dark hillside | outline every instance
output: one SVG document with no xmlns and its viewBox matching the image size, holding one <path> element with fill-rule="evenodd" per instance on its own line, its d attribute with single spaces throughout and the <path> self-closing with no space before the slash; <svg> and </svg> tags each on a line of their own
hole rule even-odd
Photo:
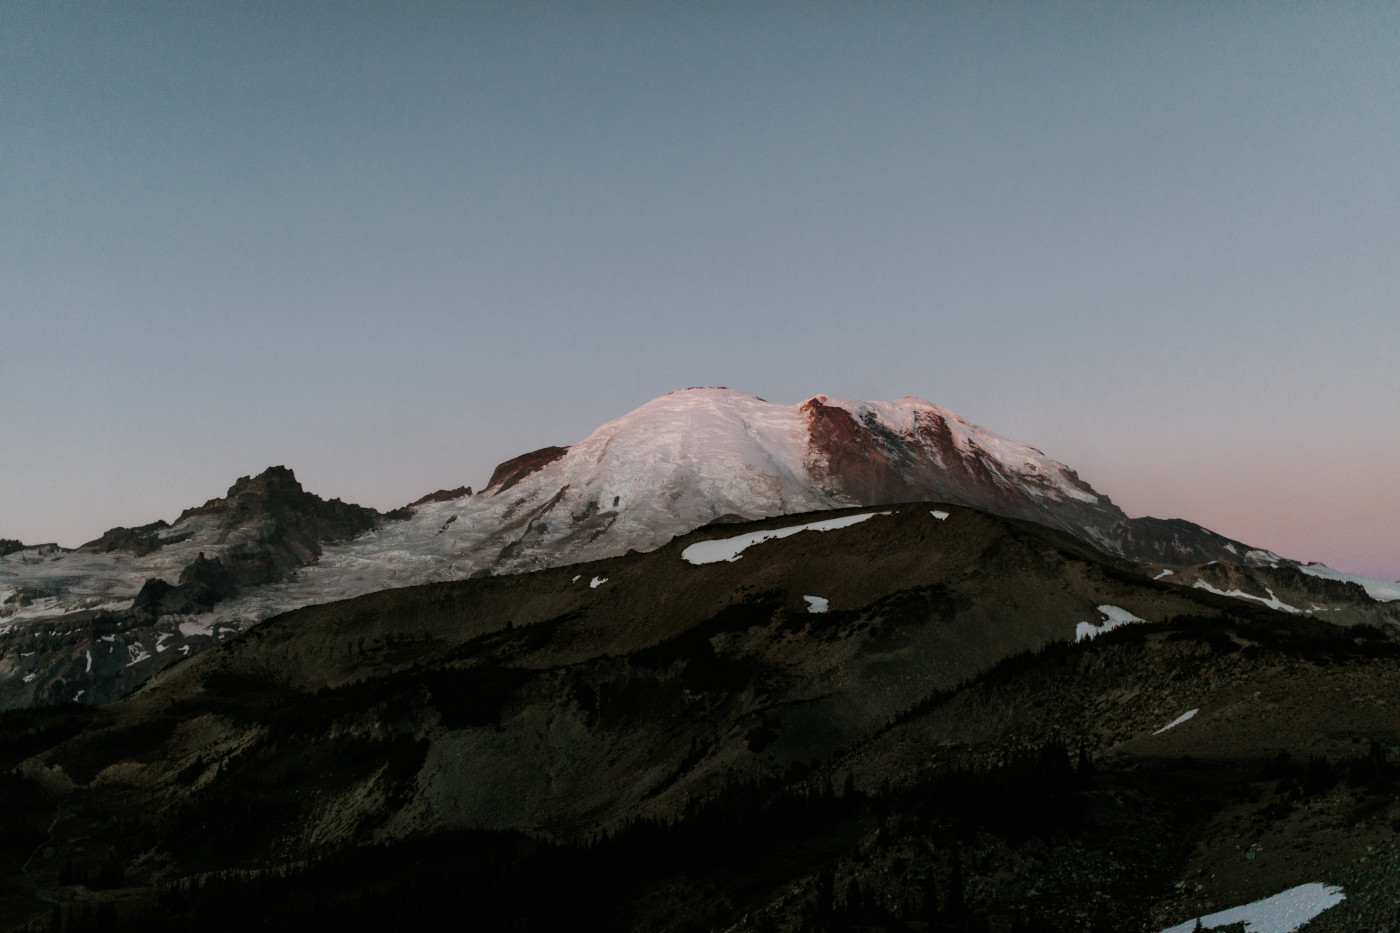
<svg viewBox="0 0 1400 933">
<path fill-rule="evenodd" d="M 695 565 L 680 556 L 692 543 L 799 524 L 803 517 L 707 528 L 651 553 L 529 574 L 395 590 L 289 613 L 150 679 L 133 697 L 93 711 L 37 710 L 4 718 L 7 794 L 26 803 L 6 825 L 0 916 L 75 929 L 280 929 L 325 921 L 413 930 L 468 911 L 481 928 L 840 930 L 1153 929 L 1305 882 L 1353 883 L 1345 910 L 1360 909 L 1377 852 L 1400 822 L 1392 765 L 1400 738 L 1388 699 L 1400 695 L 1398 647 L 1379 629 L 1339 627 L 1156 581 L 1060 532 L 953 507 L 945 521 L 919 503 L 833 531 L 800 533 L 748 547 L 737 560 Z M 1124 612 L 1145 620 L 1109 630 L 1105 620 Z M 1073 644 L 1081 622 L 1095 625 L 1098 637 Z"/>
</svg>

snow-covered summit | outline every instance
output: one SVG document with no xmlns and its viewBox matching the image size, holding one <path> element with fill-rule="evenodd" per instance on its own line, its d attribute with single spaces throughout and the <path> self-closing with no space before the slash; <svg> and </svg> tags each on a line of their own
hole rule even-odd
<svg viewBox="0 0 1400 933">
<path fill-rule="evenodd" d="M 531 502 L 535 495 L 564 496 L 546 511 L 558 515 L 569 502 L 569 516 L 606 516 L 607 537 L 624 536 L 641 549 L 660 544 L 681 531 L 726 515 L 753 518 L 839 506 L 928 498 L 978 506 L 1044 520 L 1050 512 L 1042 503 L 1080 503 L 1121 515 L 1066 467 L 1033 448 L 978 427 L 923 400 L 911 397 L 895 402 L 866 402 L 819 395 L 795 405 L 776 404 L 739 390 L 694 387 L 665 395 L 598 429 L 511 492 Z"/>
<path fill-rule="evenodd" d="M 778 404 L 732 388 L 699 387 L 674 391 L 604 425 L 573 446 L 549 448 L 508 461 L 479 496 L 421 507 L 409 523 L 420 533 L 431 529 L 434 539 L 408 548 L 419 554 L 425 546 L 457 568 L 453 572 L 521 570 L 653 548 L 688 530 L 721 518 L 750 519 L 836 507 L 928 499 L 970 505 L 1078 531 L 1087 523 L 1108 527 L 1124 516 L 1063 465 L 1036 449 L 985 430 L 923 400 L 909 396 L 896 402 L 869 402 L 819 395 L 794 405 Z"/>
</svg>

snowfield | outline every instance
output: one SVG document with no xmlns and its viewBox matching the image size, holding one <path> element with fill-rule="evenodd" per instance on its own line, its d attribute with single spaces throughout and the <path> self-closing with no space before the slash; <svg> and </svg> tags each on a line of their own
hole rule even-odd
<svg viewBox="0 0 1400 933">
<path fill-rule="evenodd" d="M 747 548 L 763 542 L 784 538 L 805 531 L 816 531 L 821 532 L 843 528 L 862 522 L 876 515 L 888 515 L 893 513 L 886 511 L 845 516 L 763 531 L 749 533 L 729 538 L 699 542 L 688 547 L 682 553 L 682 558 L 694 565 L 737 560 Z"/>
<path fill-rule="evenodd" d="M 1245 933 L 1293 933 L 1322 913 L 1344 900 L 1345 896 L 1341 888 L 1318 883 L 1311 883 L 1298 886 L 1266 899 L 1193 919 L 1161 931 L 1159 933 L 1191 933 L 1199 919 L 1202 927 L 1207 930 L 1244 922 Z"/>
<path fill-rule="evenodd" d="M 1146 621 L 1119 607 L 1108 605 L 1099 605 L 1097 610 L 1105 616 L 1105 621 L 1098 624 L 1080 621 L 1076 627 L 1076 641 L 1083 641 L 1126 624 L 1141 623 Z"/>
<path fill-rule="evenodd" d="M 1238 589 L 1223 591 L 1202 580 L 1198 580 L 1193 584 L 1194 588 L 1202 589 L 1213 594 L 1255 601 L 1274 609 L 1283 611 L 1293 614 L 1301 614 L 1302 611 L 1279 600 L 1273 593 L 1271 589 L 1266 588 L 1268 599 L 1245 593 Z"/>
<path fill-rule="evenodd" d="M 1155 735 L 1159 735 L 1193 718 L 1199 711 L 1199 709 L 1193 708 L 1184 713 L 1171 722 L 1151 734 Z"/>
</svg>

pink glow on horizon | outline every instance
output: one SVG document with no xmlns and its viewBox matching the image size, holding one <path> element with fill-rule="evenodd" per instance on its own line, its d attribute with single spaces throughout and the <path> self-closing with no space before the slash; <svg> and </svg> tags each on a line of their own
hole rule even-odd
<svg viewBox="0 0 1400 933">
<path fill-rule="evenodd" d="M 1381 490 L 1358 485 L 1335 485 L 1301 496 L 1282 484 L 1263 479 L 1246 490 L 1220 486 L 1201 476 L 1192 487 L 1178 486 L 1168 494 L 1127 494 L 1114 500 L 1132 516 L 1149 515 L 1165 518 L 1185 518 L 1218 533 L 1300 562 L 1319 562 L 1337 570 L 1387 580 L 1400 580 L 1400 489 Z"/>
</svg>

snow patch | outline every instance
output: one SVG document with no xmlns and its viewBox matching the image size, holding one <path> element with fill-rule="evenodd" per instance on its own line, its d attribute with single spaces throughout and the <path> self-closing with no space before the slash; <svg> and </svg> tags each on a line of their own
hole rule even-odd
<svg viewBox="0 0 1400 933">
<path fill-rule="evenodd" d="M 86 664 L 85 673 L 90 673 L 92 669 L 92 656 L 89 649 L 86 653 Z"/>
<path fill-rule="evenodd" d="M 1224 549 L 1238 556 L 1238 552 L 1232 543 L 1227 543 L 1224 545 Z"/>
<path fill-rule="evenodd" d="M 1301 610 L 1286 604 L 1277 599 L 1270 588 L 1266 588 L 1268 599 L 1245 593 L 1237 588 L 1227 591 L 1223 591 L 1202 580 L 1196 580 L 1192 587 L 1203 589 L 1214 594 L 1219 595 L 1255 601 L 1274 609 L 1288 612 L 1294 614 L 1300 614 Z"/>
<path fill-rule="evenodd" d="M 695 565 L 737 560 L 745 549 L 762 542 L 783 538 L 805 531 L 827 531 L 847 527 L 864 521 L 877 515 L 888 515 L 893 513 L 887 512 L 865 513 L 811 522 L 785 528 L 754 532 L 729 538 L 704 541 L 691 545 L 682 552 L 682 558 Z"/>
<path fill-rule="evenodd" d="M 828 611 L 829 607 L 829 603 L 828 599 L 818 596 L 805 595 L 803 598 L 807 603 L 809 613 L 824 613 Z"/>
<path fill-rule="evenodd" d="M 1173 575 L 1173 571 L 1169 569 L 1164 568 L 1161 572 L 1154 577 L 1154 580 L 1159 580 L 1167 576 Z"/>
<path fill-rule="evenodd" d="M 949 517 L 950 513 L 942 510 L 931 510 L 931 515 L 940 521 L 945 520 Z"/>
<path fill-rule="evenodd" d="M 1168 724 L 1152 733 L 1154 736 L 1162 733 L 1193 718 L 1199 711 L 1199 709 L 1191 709 L 1184 713 Z"/>
<path fill-rule="evenodd" d="M 1108 605 L 1099 605 L 1098 610 L 1107 620 L 1097 625 L 1087 622 L 1079 622 L 1076 627 L 1076 642 L 1092 638 L 1123 625 L 1133 623 L 1141 623 L 1147 621 L 1119 607 Z"/>
<path fill-rule="evenodd" d="M 1293 933 L 1317 916 L 1344 900 L 1345 896 L 1341 887 L 1313 883 L 1298 886 L 1268 898 L 1190 920 L 1161 931 L 1161 933 L 1190 933 L 1198 919 L 1205 930 L 1244 922 L 1246 933 Z"/>
<path fill-rule="evenodd" d="M 590 588 L 595 589 L 602 584 L 608 581 L 608 577 L 594 576 L 589 583 Z"/>
<path fill-rule="evenodd" d="M 23 676 L 23 683 L 30 683 L 37 678 L 37 673 L 31 673 Z"/>
<path fill-rule="evenodd" d="M 81 689 L 73 696 L 73 702 L 78 702 L 81 697 L 86 693 L 85 689 Z"/>
</svg>

